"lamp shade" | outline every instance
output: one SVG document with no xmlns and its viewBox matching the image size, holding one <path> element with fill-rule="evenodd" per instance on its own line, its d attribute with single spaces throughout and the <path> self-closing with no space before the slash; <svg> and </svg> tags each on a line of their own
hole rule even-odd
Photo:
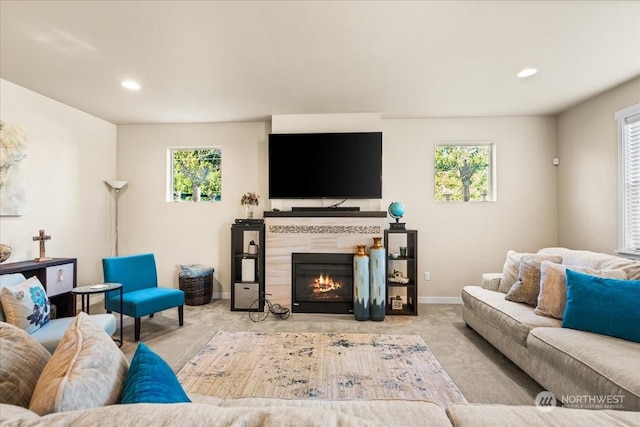
<svg viewBox="0 0 640 427">
<path fill-rule="evenodd" d="M 114 189 L 118 190 L 126 186 L 128 183 L 127 181 L 111 180 L 105 182 Z"/>
</svg>

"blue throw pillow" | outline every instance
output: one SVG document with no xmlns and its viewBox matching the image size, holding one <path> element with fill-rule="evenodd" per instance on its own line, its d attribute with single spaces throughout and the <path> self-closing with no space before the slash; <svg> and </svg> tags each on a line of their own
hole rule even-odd
<svg viewBox="0 0 640 427">
<path fill-rule="evenodd" d="M 164 360 L 151 350 L 144 343 L 140 342 L 132 360 L 125 383 L 121 401 L 122 404 L 135 403 L 168 403 L 191 402 L 169 365 Z"/>
<path fill-rule="evenodd" d="M 610 279 L 587 275 L 566 269 L 567 301 L 563 319 L 563 327 L 603 334 L 640 343 L 640 280 L 626 280 Z"/>
</svg>

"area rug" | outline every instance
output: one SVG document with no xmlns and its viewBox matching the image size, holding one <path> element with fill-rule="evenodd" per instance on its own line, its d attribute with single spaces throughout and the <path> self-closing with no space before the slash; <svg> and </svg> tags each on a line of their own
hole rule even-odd
<svg viewBox="0 0 640 427">
<path fill-rule="evenodd" d="M 420 336 L 416 335 L 389 335 L 371 334 L 242 332 L 220 331 L 203 349 L 179 371 L 178 377 L 186 392 L 223 398 L 258 397 L 333 400 L 368 400 L 381 399 L 426 400 L 435 402 L 444 408 L 457 403 L 468 403 Z"/>
</svg>

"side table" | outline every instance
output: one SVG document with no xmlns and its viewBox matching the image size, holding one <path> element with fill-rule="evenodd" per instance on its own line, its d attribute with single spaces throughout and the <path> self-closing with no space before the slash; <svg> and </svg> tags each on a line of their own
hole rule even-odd
<svg viewBox="0 0 640 427">
<path fill-rule="evenodd" d="M 120 283 L 105 283 L 101 284 L 95 284 L 76 287 L 71 290 L 72 294 L 81 296 L 82 306 L 82 310 L 89 314 L 90 308 L 90 294 L 96 294 L 105 293 L 109 291 L 119 290 L 120 302 L 120 317 L 119 340 L 115 339 L 113 340 L 117 342 L 120 348 L 123 344 L 123 317 L 122 313 L 123 309 L 123 285 Z M 76 312 L 76 299 L 74 296 L 74 312 Z M 85 307 L 85 295 L 86 297 L 86 310 Z"/>
</svg>

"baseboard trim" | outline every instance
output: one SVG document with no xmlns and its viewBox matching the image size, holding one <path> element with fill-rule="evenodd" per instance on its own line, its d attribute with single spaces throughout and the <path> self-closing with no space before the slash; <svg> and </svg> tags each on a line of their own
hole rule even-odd
<svg viewBox="0 0 640 427">
<path fill-rule="evenodd" d="M 418 300 L 419 303 L 436 304 L 462 304 L 462 297 L 419 297 Z"/>
<path fill-rule="evenodd" d="M 230 292 L 215 292 L 212 294 L 212 298 L 213 300 L 220 299 L 227 300 L 231 299 L 231 295 Z"/>
</svg>

